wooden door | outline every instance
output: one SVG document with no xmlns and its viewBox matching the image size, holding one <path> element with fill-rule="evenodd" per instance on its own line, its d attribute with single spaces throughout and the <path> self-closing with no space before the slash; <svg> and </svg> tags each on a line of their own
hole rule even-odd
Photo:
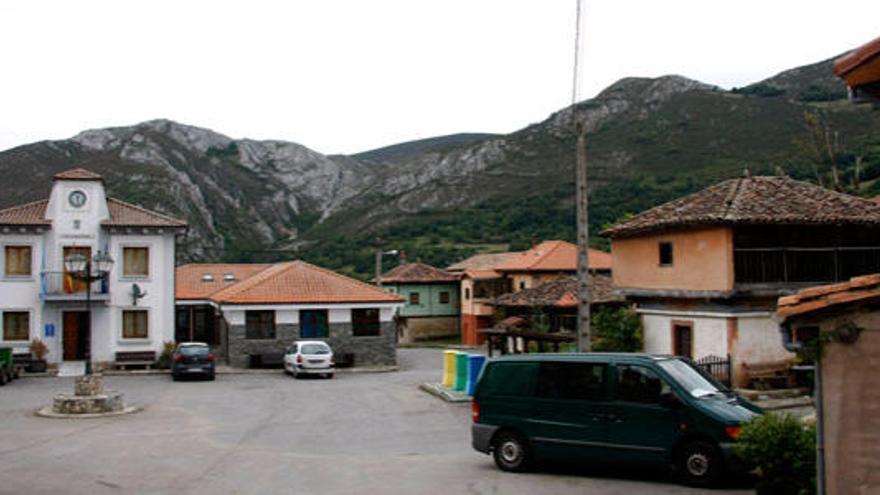
<svg viewBox="0 0 880 495">
<path fill-rule="evenodd" d="M 82 312 L 63 312 L 63 360 L 76 360 L 83 359 L 82 348 L 81 344 L 83 336 L 84 329 L 81 324 L 82 320 Z"/>
<path fill-rule="evenodd" d="M 88 285 L 85 281 L 77 280 L 75 279 L 66 272 L 66 267 L 65 265 L 64 282 L 64 293 L 74 293 L 85 292 Z M 91 247 L 83 247 L 69 246 L 63 248 L 63 257 L 62 262 L 67 259 L 68 256 L 74 254 L 79 254 L 91 260 Z"/>
<path fill-rule="evenodd" d="M 693 358 L 692 345 L 693 324 L 689 322 L 673 322 L 673 354 L 690 358 Z"/>
</svg>

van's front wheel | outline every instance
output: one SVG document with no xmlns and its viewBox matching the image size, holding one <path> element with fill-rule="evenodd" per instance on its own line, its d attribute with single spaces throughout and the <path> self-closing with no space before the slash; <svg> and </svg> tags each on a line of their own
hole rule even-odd
<svg viewBox="0 0 880 495">
<path fill-rule="evenodd" d="M 723 471 L 721 454 L 716 446 L 704 441 L 691 441 L 678 449 L 676 460 L 676 470 L 684 483 L 695 487 L 708 487 L 718 481 Z"/>
<path fill-rule="evenodd" d="M 493 443 L 493 454 L 496 465 L 502 470 L 512 472 L 520 472 L 527 469 L 531 459 L 531 455 L 528 444 L 520 435 L 510 432 L 501 432 L 496 438 Z"/>
</svg>

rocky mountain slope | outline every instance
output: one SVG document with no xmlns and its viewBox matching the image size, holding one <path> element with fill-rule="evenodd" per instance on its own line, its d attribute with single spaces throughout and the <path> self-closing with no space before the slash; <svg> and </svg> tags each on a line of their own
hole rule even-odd
<svg viewBox="0 0 880 495">
<path fill-rule="evenodd" d="M 535 236 L 573 238 L 573 114 L 587 124 L 592 198 L 591 225 L 596 232 L 603 223 L 749 169 L 756 173 L 783 170 L 797 176 L 809 176 L 809 157 L 803 152 L 804 112 L 815 112 L 842 137 L 841 167 L 860 155 L 869 190 L 874 167 L 880 176 L 880 113 L 846 103 L 831 73 L 827 60 L 730 92 L 679 76 L 622 79 L 595 97 L 509 135 L 460 134 L 396 145 L 351 156 L 325 156 L 296 143 L 277 141 L 234 140 L 216 132 L 160 119 L 126 127 L 90 130 L 66 140 L 39 142 L 0 152 L 0 173 L 15 179 L 1 186 L 0 208 L 47 196 L 53 173 L 72 167 L 90 168 L 104 176 L 111 195 L 189 220 L 192 229 L 181 252 L 184 260 L 253 260 L 301 255 L 334 268 L 361 275 L 368 271 L 372 239 L 378 237 L 395 246 L 404 246 L 427 261 L 441 264 L 480 249 L 503 249 Z M 823 88 L 819 99 L 809 97 L 816 87 Z"/>
</svg>

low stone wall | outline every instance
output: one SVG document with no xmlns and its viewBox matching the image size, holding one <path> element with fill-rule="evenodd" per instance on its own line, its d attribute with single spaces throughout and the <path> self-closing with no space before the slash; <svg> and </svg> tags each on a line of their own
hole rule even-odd
<svg viewBox="0 0 880 495">
<path fill-rule="evenodd" d="M 381 335 L 369 337 L 355 337 L 352 333 L 352 325 L 348 323 L 330 323 L 329 328 L 329 337 L 307 339 L 326 341 L 332 348 L 337 356 L 346 353 L 354 353 L 356 366 L 387 366 L 396 365 L 396 330 L 393 322 L 381 322 Z M 253 340 L 245 338 L 245 325 L 231 325 L 228 332 L 229 364 L 236 367 L 249 367 L 250 354 L 267 353 L 282 353 L 296 340 L 301 340 L 299 324 L 277 324 L 276 329 L 276 338 Z"/>
<path fill-rule="evenodd" d="M 410 343 L 434 339 L 452 337 L 458 337 L 460 333 L 460 324 L 458 316 L 436 316 L 434 317 L 411 317 L 401 318 L 402 334 L 400 340 L 401 343 Z"/>
</svg>

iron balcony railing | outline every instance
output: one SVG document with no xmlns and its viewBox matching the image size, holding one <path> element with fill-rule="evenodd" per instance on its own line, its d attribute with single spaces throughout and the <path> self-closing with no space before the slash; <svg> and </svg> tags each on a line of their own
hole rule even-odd
<svg viewBox="0 0 880 495">
<path fill-rule="evenodd" d="M 74 297 L 78 295 L 85 297 L 87 286 L 90 286 L 91 294 L 96 295 L 104 295 L 109 293 L 109 281 L 106 277 L 102 280 L 95 281 L 90 284 L 87 282 L 76 279 L 67 272 L 56 272 L 48 271 L 42 273 L 41 284 L 43 293 L 50 296 L 69 296 Z"/>
<path fill-rule="evenodd" d="M 734 263 L 735 279 L 737 284 L 784 284 L 823 283 L 843 281 L 855 276 L 880 272 L 880 247 L 791 248 L 786 246 L 777 248 L 742 248 L 734 249 Z"/>
</svg>

